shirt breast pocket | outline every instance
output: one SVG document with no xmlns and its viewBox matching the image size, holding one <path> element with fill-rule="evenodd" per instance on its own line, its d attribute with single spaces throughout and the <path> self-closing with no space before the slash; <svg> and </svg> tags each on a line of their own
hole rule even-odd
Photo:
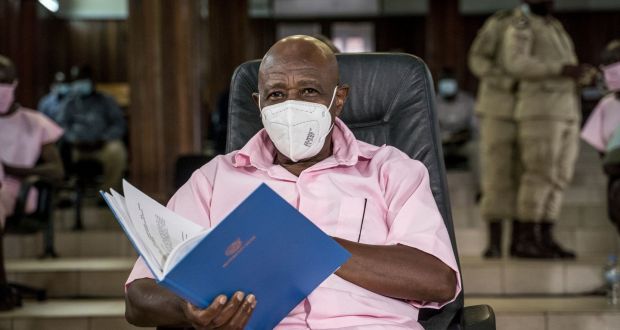
<svg viewBox="0 0 620 330">
<path fill-rule="evenodd" d="M 357 197 L 343 196 L 340 201 L 340 207 L 338 216 L 337 231 L 337 237 L 360 243 L 371 244 L 382 244 L 385 240 L 387 236 L 387 230 L 383 216 L 377 203 L 372 199 L 361 197 Z"/>
</svg>

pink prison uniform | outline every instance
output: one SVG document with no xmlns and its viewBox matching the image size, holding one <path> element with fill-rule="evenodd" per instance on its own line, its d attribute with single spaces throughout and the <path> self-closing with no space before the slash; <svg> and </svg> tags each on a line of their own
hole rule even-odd
<svg viewBox="0 0 620 330">
<path fill-rule="evenodd" d="M 237 205 L 263 181 L 267 184 L 329 235 L 357 241 L 366 204 L 360 243 L 383 245 L 404 244 L 424 251 L 437 257 L 457 272 L 457 295 L 461 290 L 460 278 L 448 234 L 430 189 L 428 172 L 422 163 L 411 159 L 395 148 L 388 146 L 377 147 L 357 140 L 343 122 L 336 118 L 333 136 L 333 156 L 307 169 L 298 178 L 279 165 L 274 165 L 275 149 L 264 129 L 255 135 L 241 150 L 217 157 L 194 173 L 191 178 L 172 198 L 167 207 L 205 227 L 215 226 Z M 332 275 L 327 279 L 303 301 L 279 324 L 278 329 L 423 329 L 417 322 L 418 307 L 439 308 L 443 305 L 430 302 L 408 302 L 379 295 Z M 127 284 L 136 279 L 153 276 L 140 258 L 128 279 Z"/>
<path fill-rule="evenodd" d="M 597 105 L 588 119 L 582 130 L 581 135 L 582 139 L 587 142 L 600 152 L 606 152 L 607 144 L 611 138 L 616 128 L 620 126 L 620 100 L 617 99 L 614 93 L 611 93 L 604 97 Z"/>
<path fill-rule="evenodd" d="M 58 141 L 63 134 L 63 130 L 51 120 L 42 114 L 33 110 L 22 108 L 7 117 L 0 117 L 0 159 L 2 163 L 16 167 L 31 168 L 35 166 L 41 154 L 42 146 L 51 143 Z M 20 188 L 20 179 L 6 175 L 2 182 L 3 190 L 1 199 L 8 216 L 13 213 L 16 199 Z M 36 208 L 36 191 L 32 190 L 27 199 L 26 212 L 33 212 Z"/>
</svg>

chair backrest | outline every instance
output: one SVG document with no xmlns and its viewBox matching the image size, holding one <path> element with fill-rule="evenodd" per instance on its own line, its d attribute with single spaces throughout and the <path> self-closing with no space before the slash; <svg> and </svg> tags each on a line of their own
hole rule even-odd
<svg viewBox="0 0 620 330">
<path fill-rule="evenodd" d="M 178 157 L 175 164 L 174 187 L 178 189 L 189 180 L 193 172 L 211 160 L 211 158 L 205 155 L 199 154 L 186 154 Z"/>
<path fill-rule="evenodd" d="M 452 246 L 458 262 L 458 257 L 441 148 L 438 136 L 438 126 L 435 111 L 433 82 L 425 63 L 417 57 L 407 54 L 383 53 L 366 53 L 362 54 L 338 54 L 337 58 L 340 72 L 340 82 L 350 85 L 350 93 L 342 113 L 341 118 L 353 132 L 357 139 L 376 145 L 388 144 L 398 148 L 414 159 L 421 160 L 429 170 L 431 189 L 452 241 Z M 257 108 L 250 95 L 257 91 L 259 59 L 241 64 L 233 74 L 230 91 L 227 145 L 227 152 L 239 149 L 255 134 L 263 127 Z M 440 310 L 423 309 L 420 313 L 420 321 L 426 329 L 447 329 L 463 306 L 463 293 L 455 301 Z"/>
</svg>

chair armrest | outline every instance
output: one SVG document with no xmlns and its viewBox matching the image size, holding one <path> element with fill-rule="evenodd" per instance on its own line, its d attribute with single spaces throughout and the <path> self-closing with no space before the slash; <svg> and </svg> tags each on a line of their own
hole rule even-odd
<svg viewBox="0 0 620 330">
<path fill-rule="evenodd" d="M 468 306 L 463 308 L 462 321 L 463 329 L 468 330 L 496 330 L 495 317 L 494 312 L 491 306 L 487 305 L 476 305 L 474 306 Z"/>
<path fill-rule="evenodd" d="M 15 206 L 14 214 L 16 218 L 21 218 L 25 214 L 25 210 L 28 197 L 31 190 L 36 187 L 40 192 L 44 190 L 51 191 L 54 186 L 52 183 L 45 179 L 38 176 L 29 176 L 20 181 L 20 188 L 16 199 Z"/>
<path fill-rule="evenodd" d="M 28 196 L 31 190 L 35 185 L 37 180 L 34 176 L 29 178 L 24 178 L 20 183 L 20 188 L 18 194 L 16 198 L 15 207 L 15 214 L 20 214 L 24 212 Z"/>
</svg>

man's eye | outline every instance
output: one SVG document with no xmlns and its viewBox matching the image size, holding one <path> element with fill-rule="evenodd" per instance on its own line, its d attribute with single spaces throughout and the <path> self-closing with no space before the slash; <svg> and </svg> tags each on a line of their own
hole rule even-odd
<svg viewBox="0 0 620 330">
<path fill-rule="evenodd" d="M 275 99 L 283 97 L 285 95 L 281 92 L 273 92 L 268 95 L 269 100 L 270 99 Z"/>
<path fill-rule="evenodd" d="M 318 95 L 318 91 L 316 89 L 312 88 L 304 88 L 302 91 L 302 95 L 307 96 L 313 96 Z"/>
</svg>

